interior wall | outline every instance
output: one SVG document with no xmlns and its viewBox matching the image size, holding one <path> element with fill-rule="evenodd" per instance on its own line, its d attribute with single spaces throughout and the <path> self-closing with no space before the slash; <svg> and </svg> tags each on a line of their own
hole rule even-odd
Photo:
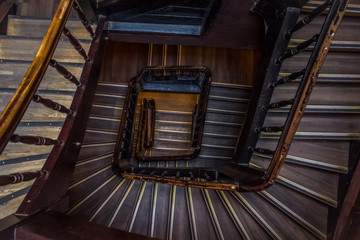
<svg viewBox="0 0 360 240">
<path fill-rule="evenodd" d="M 147 66 L 158 66 L 163 65 L 168 66 L 181 65 L 185 66 L 198 65 L 202 65 L 208 67 L 212 74 L 212 81 L 225 83 L 247 85 L 253 85 L 257 67 L 260 61 L 261 55 L 259 50 L 228 49 L 224 48 L 204 47 L 182 46 L 134 43 L 114 42 L 109 42 L 103 67 L 101 80 L 113 82 L 127 82 L 132 78 L 137 76 Z"/>
</svg>

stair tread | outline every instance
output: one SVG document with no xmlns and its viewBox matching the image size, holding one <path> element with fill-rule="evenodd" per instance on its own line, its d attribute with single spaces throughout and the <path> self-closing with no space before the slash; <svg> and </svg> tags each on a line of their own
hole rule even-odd
<svg viewBox="0 0 360 240">
<path fill-rule="evenodd" d="M 360 85 L 347 83 L 339 84 L 331 83 L 333 84 L 319 84 L 315 85 L 314 89 L 309 101 L 309 105 L 317 105 L 340 106 L 360 106 L 360 99 L 357 94 L 360 90 Z M 289 99 L 294 98 L 297 87 L 297 84 L 285 84 L 285 85 L 277 87 L 274 92 L 271 102 L 276 102 Z M 339 94 L 340 91 L 343 94 Z"/>
<path fill-rule="evenodd" d="M 360 114 L 323 114 L 305 113 L 302 118 L 299 126 L 297 130 L 299 132 L 336 132 L 338 133 L 355 132 L 353 133 L 360 132 Z M 263 126 L 283 126 L 287 118 L 287 113 L 272 113 L 267 115 Z"/>
<path fill-rule="evenodd" d="M 18 62 L 14 61 L 8 62 L 4 61 L 0 63 L 0 76 L 2 80 L 0 86 L 2 88 L 9 88 L 16 89 L 22 80 L 27 70 L 31 63 L 29 62 Z M 76 86 L 70 82 L 61 75 L 53 68 L 49 66 L 39 86 L 38 90 L 45 90 L 68 91 L 76 91 Z M 60 63 L 64 66 L 79 80 L 82 70 L 81 65 L 77 66 L 70 66 Z"/>
<path fill-rule="evenodd" d="M 67 214 L 71 214 L 71 215 L 76 217 L 80 217 L 84 219 L 88 219 L 91 215 L 101 204 L 104 197 L 105 196 L 109 195 L 114 188 L 121 180 L 114 175 L 112 177 L 108 178 L 103 181 L 100 181 L 95 184 L 94 183 L 94 188 L 92 192 L 91 192 L 84 198 L 75 205 L 70 208 L 67 212 Z"/>
<path fill-rule="evenodd" d="M 253 193 L 243 193 L 239 195 L 241 195 L 249 205 L 257 211 L 274 230 L 282 239 L 315 239 L 317 238 L 307 231 L 303 231 L 302 226 L 299 226 L 298 224 L 288 217 L 278 209 L 269 203 L 265 200 Z"/>
<path fill-rule="evenodd" d="M 359 41 L 360 39 L 360 32 L 355 32 L 359 30 L 358 26 L 360 25 L 360 20 L 358 17 L 350 16 L 345 16 L 342 20 L 341 22 L 334 38 L 335 41 L 341 40 L 342 41 Z M 296 32 L 292 35 L 292 38 L 296 38 L 309 39 L 317 32 L 319 32 L 321 28 L 325 18 L 325 15 L 321 15 L 317 17 L 310 23 L 305 27 Z M 301 19 L 306 16 L 306 14 L 302 14 L 301 13 L 300 18 Z"/>
<path fill-rule="evenodd" d="M 114 174 L 112 170 L 110 165 L 106 166 L 104 166 L 91 174 L 82 179 L 79 180 L 71 184 L 68 189 L 69 201 L 69 209 L 73 208 L 78 203 L 84 198 L 88 196 L 95 188 L 113 176 Z"/>
<path fill-rule="evenodd" d="M 305 166 L 306 160 L 310 160 L 315 161 L 321 163 L 333 165 L 334 168 L 336 166 L 347 169 L 349 142 L 347 141 L 340 141 L 318 140 L 294 140 L 290 148 L 287 160 L 288 163 L 293 158 L 303 158 Z M 266 139 L 262 139 L 257 143 L 257 147 L 260 147 L 268 149 L 275 149 L 278 142 L 277 140 Z M 316 167 L 315 162 L 313 165 L 309 162 L 309 166 Z M 297 160 L 301 162 L 301 159 Z"/>
<path fill-rule="evenodd" d="M 322 74 L 360 74 L 360 69 L 356 66 L 359 66 L 360 62 L 360 54 L 353 52 L 354 53 L 348 52 L 329 52 L 323 65 L 321 71 Z M 296 72 L 306 67 L 308 60 L 310 56 L 310 52 L 306 51 L 291 58 L 292 60 L 284 61 L 282 65 L 281 72 L 288 72 L 286 73 Z"/>
<path fill-rule="evenodd" d="M 7 35 L 14 36 L 36 37 L 40 38 L 44 37 L 52 19 L 40 18 L 33 18 L 13 15 L 9 15 Z M 70 19 L 66 22 L 66 26 L 75 37 L 79 39 L 85 39 L 89 40 L 91 39 L 90 35 L 87 31 L 83 25 L 80 20 L 74 19 Z M 93 26 L 93 30 L 97 26 Z M 66 37 L 62 35 L 62 38 Z"/>
<path fill-rule="evenodd" d="M 1 36 L 0 41 L 0 45 L 2 50 L 0 54 L 0 59 L 15 60 L 32 61 L 36 54 L 40 46 L 42 39 L 38 39 L 30 38 L 30 39 L 19 37 L 13 37 Z M 59 42 L 53 56 L 54 59 L 61 62 L 84 63 L 84 59 L 78 53 L 70 43 L 69 41 L 65 40 Z M 87 53 L 90 46 L 90 42 L 86 40 L 87 41 L 79 41 L 82 46 Z"/>
<path fill-rule="evenodd" d="M 283 183 L 285 182 L 290 184 L 289 186 L 320 201 L 322 201 L 332 206 L 336 207 L 337 201 L 339 175 L 333 172 L 316 169 L 304 166 L 287 163 L 282 166 L 280 173 L 280 177 L 276 180 Z M 270 161 L 269 159 L 260 158 L 255 156 L 251 159 L 251 163 L 252 163 L 263 168 L 267 167 Z"/>
<path fill-rule="evenodd" d="M 284 207 L 283 211 L 287 213 L 292 215 L 294 220 L 298 222 L 321 238 L 325 239 L 327 232 L 327 219 L 322 216 L 327 216 L 328 212 L 327 206 L 300 193 L 296 191 L 277 183 L 263 192 L 258 193 L 266 198 L 273 198 L 273 204 L 278 207 Z M 304 205 L 310 211 L 303 211 Z"/>
</svg>

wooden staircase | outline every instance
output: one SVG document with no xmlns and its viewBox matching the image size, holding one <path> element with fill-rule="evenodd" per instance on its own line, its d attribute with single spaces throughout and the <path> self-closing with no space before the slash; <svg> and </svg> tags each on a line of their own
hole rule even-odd
<svg viewBox="0 0 360 240">
<path fill-rule="evenodd" d="M 103 66 L 77 162 L 68 191 L 68 207 L 66 214 L 78 219 L 115 229 L 160 239 L 332 239 L 335 225 L 334 217 L 345 196 L 342 190 L 348 183 L 347 175 L 353 171 L 356 160 L 350 156 L 359 149 L 360 131 L 360 54 L 360 5 L 357 1 L 351 2 L 350 9 L 344 18 L 325 62 L 285 163 L 275 184 L 266 190 L 252 193 L 232 192 L 184 187 L 119 178 L 112 170 L 111 163 L 118 132 L 128 81 L 147 65 L 169 65 L 179 59 L 179 46 L 169 45 L 154 45 L 108 42 L 106 49 L 107 64 Z M 187 161 L 139 162 L 140 167 L 179 168 L 184 167 L 216 167 L 231 161 L 246 113 L 252 89 L 251 83 L 239 84 L 237 80 L 219 77 L 212 80 L 201 152 L 196 159 Z M 17 15 L 9 17 L 8 34 L 0 37 L 0 85 L 1 97 L 0 112 L 4 108 L 15 90 L 36 52 L 50 22 L 46 19 Z M 192 114 L 181 110 L 166 109 L 166 99 L 157 103 L 155 130 L 155 148 L 171 152 L 186 150 L 188 146 L 187 137 Z M 10 143 L 0 157 L 0 175 L 21 171 L 33 171 L 40 170 L 52 147 L 21 145 L 21 153 L 16 143 Z M 46 136 L 56 139 L 66 116 L 32 103 L 15 133 L 23 135 L 37 135 L 46 131 Z M 65 106 L 70 106 L 75 87 L 50 67 L 37 92 L 44 97 L 52 99 Z M 4 217 L 15 212 L 33 181 L 0 187 L 0 216 Z M 55 53 L 55 58 L 79 79 L 82 70 L 83 60 L 64 37 Z M 284 76 L 306 65 L 311 47 L 282 65 L 280 76 Z M 70 19 L 67 26 L 87 51 L 90 45 L 90 37 L 79 21 Z M 298 84 L 297 80 L 276 88 L 271 103 L 292 98 Z M 324 19 L 320 16 L 306 28 L 294 35 L 292 41 L 297 42 L 310 38 Z M 270 110 L 265 121 L 265 126 L 272 126 L 285 120 L 288 107 Z M 258 145 L 267 149 L 275 149 L 279 133 L 262 133 Z M 255 168 L 266 168 L 271 159 L 268 155 L 255 153 L 251 159 L 250 165 Z M 305 13 L 319 2 L 311 2 L 302 9 Z M 124 65 L 124 58 L 131 59 L 132 65 Z M 124 66 L 119 75 L 114 74 L 119 66 Z M 202 63 L 200 58 L 192 61 Z"/>
</svg>

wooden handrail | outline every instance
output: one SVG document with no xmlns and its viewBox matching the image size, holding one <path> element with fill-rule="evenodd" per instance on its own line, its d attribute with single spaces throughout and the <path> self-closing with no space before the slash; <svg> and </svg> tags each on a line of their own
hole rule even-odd
<svg viewBox="0 0 360 240">
<path fill-rule="evenodd" d="M 34 59 L 23 79 L 10 101 L 0 116 L 0 154 L 1 154 L 20 121 L 31 101 L 44 75 L 55 50 L 65 24 L 73 6 L 74 0 L 61 0 L 61 1 L 54 15 L 53 19 Z"/>
<path fill-rule="evenodd" d="M 318 44 L 316 44 L 309 61 L 308 66 L 298 89 L 288 116 L 284 126 L 284 129 L 282 133 L 272 160 L 264 174 L 259 180 L 258 184 L 250 185 L 240 185 L 239 188 L 246 191 L 260 191 L 272 185 L 277 178 L 288 153 L 291 144 L 301 120 L 312 91 L 315 84 L 321 68 L 324 62 L 337 29 L 345 13 L 349 0 L 340 0 L 338 1 L 334 1 L 327 18 L 324 24 L 318 39 Z"/>
</svg>

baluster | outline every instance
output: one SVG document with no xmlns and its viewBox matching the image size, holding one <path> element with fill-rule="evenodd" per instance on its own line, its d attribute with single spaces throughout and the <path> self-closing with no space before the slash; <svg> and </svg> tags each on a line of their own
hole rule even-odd
<svg viewBox="0 0 360 240">
<path fill-rule="evenodd" d="M 256 152 L 261 154 L 274 155 L 275 153 L 276 152 L 268 149 L 258 148 L 250 148 L 251 151 Z"/>
<path fill-rule="evenodd" d="M 82 47 L 80 43 L 78 41 L 70 32 L 65 26 L 63 30 L 64 35 L 68 38 L 70 42 L 73 46 L 79 53 L 84 59 L 85 61 L 89 62 L 90 60 L 85 51 Z"/>
<path fill-rule="evenodd" d="M 311 22 L 325 10 L 332 2 L 333 1 L 328 1 L 326 2 L 312 11 L 311 13 L 304 17 L 301 21 L 297 22 L 297 24 L 290 30 L 288 34 L 291 35 L 295 32 L 299 30 L 303 27 Z"/>
<path fill-rule="evenodd" d="M 52 59 L 51 58 L 49 65 L 55 68 L 59 74 L 60 73 L 62 75 L 71 82 L 75 84 L 78 88 L 79 86 L 80 88 L 81 84 L 74 75 L 73 75 L 64 67 L 59 64 L 56 60 Z"/>
<path fill-rule="evenodd" d="M 271 133 L 275 132 L 279 132 L 283 131 L 283 126 L 279 127 L 280 126 L 267 126 L 265 127 L 260 128 L 262 129 L 257 129 L 258 132 L 267 132 Z"/>
<path fill-rule="evenodd" d="M 302 51 L 303 50 L 310 46 L 312 43 L 316 42 L 319 36 L 319 34 L 316 34 L 310 39 L 306 41 L 301 43 L 297 46 L 286 51 L 284 55 L 280 59 L 281 62 L 286 59 L 296 55 Z"/>
<path fill-rule="evenodd" d="M 206 181 L 211 181 L 211 177 L 205 172 L 203 174 L 205 177 Z"/>
<path fill-rule="evenodd" d="M 42 171 L 32 172 L 12 173 L 14 174 L 4 175 L 0 176 L 0 186 L 4 186 L 5 185 L 18 183 L 32 180 L 36 178 L 41 178 L 47 175 L 47 171 L 43 170 Z"/>
<path fill-rule="evenodd" d="M 274 88 L 275 87 L 279 85 L 287 83 L 292 81 L 293 80 L 294 80 L 303 75 L 304 75 L 304 74 L 306 70 L 306 69 L 305 67 L 302 71 L 296 72 L 282 78 L 278 80 L 271 84 L 270 83 L 270 87 Z"/>
<path fill-rule="evenodd" d="M 60 112 L 62 113 L 66 113 L 68 115 L 72 114 L 74 112 L 60 104 L 57 103 L 51 100 L 43 98 L 42 97 L 38 95 L 34 95 L 32 100 L 35 102 L 40 103 L 47 107 Z"/>
<path fill-rule="evenodd" d="M 167 171 L 164 171 L 161 175 L 161 177 L 165 177 L 167 175 Z"/>
<path fill-rule="evenodd" d="M 193 172 L 189 172 L 190 179 L 193 180 L 195 179 Z"/>
<path fill-rule="evenodd" d="M 86 29 L 90 34 L 90 35 L 93 39 L 95 36 L 95 35 L 91 26 L 85 15 L 79 5 L 75 0 L 73 6 L 73 7 L 76 11 L 79 17 L 79 18 Z"/>
<path fill-rule="evenodd" d="M 56 139 L 52 139 L 44 137 L 38 136 L 20 136 L 17 134 L 13 134 L 10 139 L 10 141 L 15 143 L 20 142 L 25 144 L 42 145 L 52 145 L 57 146 L 61 145 L 62 142 L 60 140 Z"/>
<path fill-rule="evenodd" d="M 292 100 L 287 100 L 274 103 L 267 105 L 269 106 L 263 107 L 263 110 L 266 111 L 270 109 L 279 108 L 287 106 L 293 104 L 294 100 L 295 99 L 290 99 Z"/>
</svg>

